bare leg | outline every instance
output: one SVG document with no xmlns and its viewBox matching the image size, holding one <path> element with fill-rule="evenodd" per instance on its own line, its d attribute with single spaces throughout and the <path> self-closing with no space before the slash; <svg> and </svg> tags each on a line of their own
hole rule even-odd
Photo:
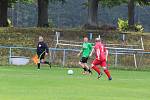
<svg viewBox="0 0 150 100">
<path fill-rule="evenodd" d="M 92 70 L 91 72 L 89 65 L 88 67 L 87 63 L 84 64 L 87 69 L 87 71 L 91 74 L 92 74 Z"/>
<path fill-rule="evenodd" d="M 84 63 L 80 62 L 79 61 L 79 65 L 83 68 L 84 72 L 81 74 L 86 74 L 87 68 L 86 68 Z"/>
</svg>

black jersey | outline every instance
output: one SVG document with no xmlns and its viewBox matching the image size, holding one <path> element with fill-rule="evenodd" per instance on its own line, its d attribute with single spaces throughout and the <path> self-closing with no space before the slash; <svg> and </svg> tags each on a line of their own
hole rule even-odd
<svg viewBox="0 0 150 100">
<path fill-rule="evenodd" d="M 38 42 L 37 49 L 37 54 L 40 55 L 45 51 L 47 53 L 49 53 L 48 46 L 47 47 L 46 43 L 42 42 Z"/>
</svg>

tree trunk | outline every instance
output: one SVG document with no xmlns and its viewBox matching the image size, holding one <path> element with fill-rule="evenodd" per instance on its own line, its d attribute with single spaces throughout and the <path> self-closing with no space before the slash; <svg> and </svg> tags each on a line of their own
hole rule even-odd
<svg viewBox="0 0 150 100">
<path fill-rule="evenodd" d="M 0 0 L 0 27 L 4 27 L 8 26 L 7 21 L 7 16 L 8 4 L 8 0 Z"/>
<path fill-rule="evenodd" d="M 98 17 L 97 19 L 98 15 L 98 1 L 100 0 L 88 0 L 88 24 L 91 26 L 96 26 L 97 28 L 98 24 Z"/>
<path fill-rule="evenodd" d="M 135 7 L 134 0 L 129 0 L 128 5 L 128 23 L 130 28 L 134 26 L 134 19 L 135 11 Z"/>
<path fill-rule="evenodd" d="M 48 21 L 48 8 L 49 0 L 38 0 L 38 25 L 36 26 L 41 27 L 48 27 L 49 26 Z"/>
</svg>

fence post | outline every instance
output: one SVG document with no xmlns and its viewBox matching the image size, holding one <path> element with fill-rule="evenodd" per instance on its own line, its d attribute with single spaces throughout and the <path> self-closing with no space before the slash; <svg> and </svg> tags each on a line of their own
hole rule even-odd
<svg viewBox="0 0 150 100">
<path fill-rule="evenodd" d="M 63 68 L 65 64 L 65 62 L 66 56 L 65 58 L 66 54 L 66 50 L 64 50 L 63 55 Z"/>
<path fill-rule="evenodd" d="M 115 68 L 117 66 L 117 62 L 118 58 L 117 52 L 116 50 L 115 59 Z"/>
<path fill-rule="evenodd" d="M 137 68 L 137 66 L 136 55 L 135 54 L 133 55 L 134 57 L 135 68 Z"/>
<path fill-rule="evenodd" d="M 141 42 L 143 51 L 144 49 L 144 45 L 142 35 L 141 37 Z"/>
<path fill-rule="evenodd" d="M 9 51 L 9 64 L 11 64 L 12 52 L 11 53 L 12 49 L 11 51 L 12 48 L 10 46 Z"/>
<path fill-rule="evenodd" d="M 49 49 L 49 60 L 51 64 L 52 62 L 52 58 L 51 49 Z"/>
</svg>

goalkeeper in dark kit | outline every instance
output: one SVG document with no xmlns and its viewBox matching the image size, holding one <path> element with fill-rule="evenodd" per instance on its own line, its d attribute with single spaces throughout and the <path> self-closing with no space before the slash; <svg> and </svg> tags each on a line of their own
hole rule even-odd
<svg viewBox="0 0 150 100">
<path fill-rule="evenodd" d="M 39 41 L 37 45 L 37 52 L 38 58 L 39 60 L 37 66 L 38 64 L 38 69 L 40 69 L 40 64 L 48 64 L 51 69 L 51 63 L 49 61 L 45 61 L 45 56 L 47 56 L 49 52 L 48 46 L 47 45 L 44 41 L 43 37 L 41 36 L 39 36 Z"/>
</svg>

